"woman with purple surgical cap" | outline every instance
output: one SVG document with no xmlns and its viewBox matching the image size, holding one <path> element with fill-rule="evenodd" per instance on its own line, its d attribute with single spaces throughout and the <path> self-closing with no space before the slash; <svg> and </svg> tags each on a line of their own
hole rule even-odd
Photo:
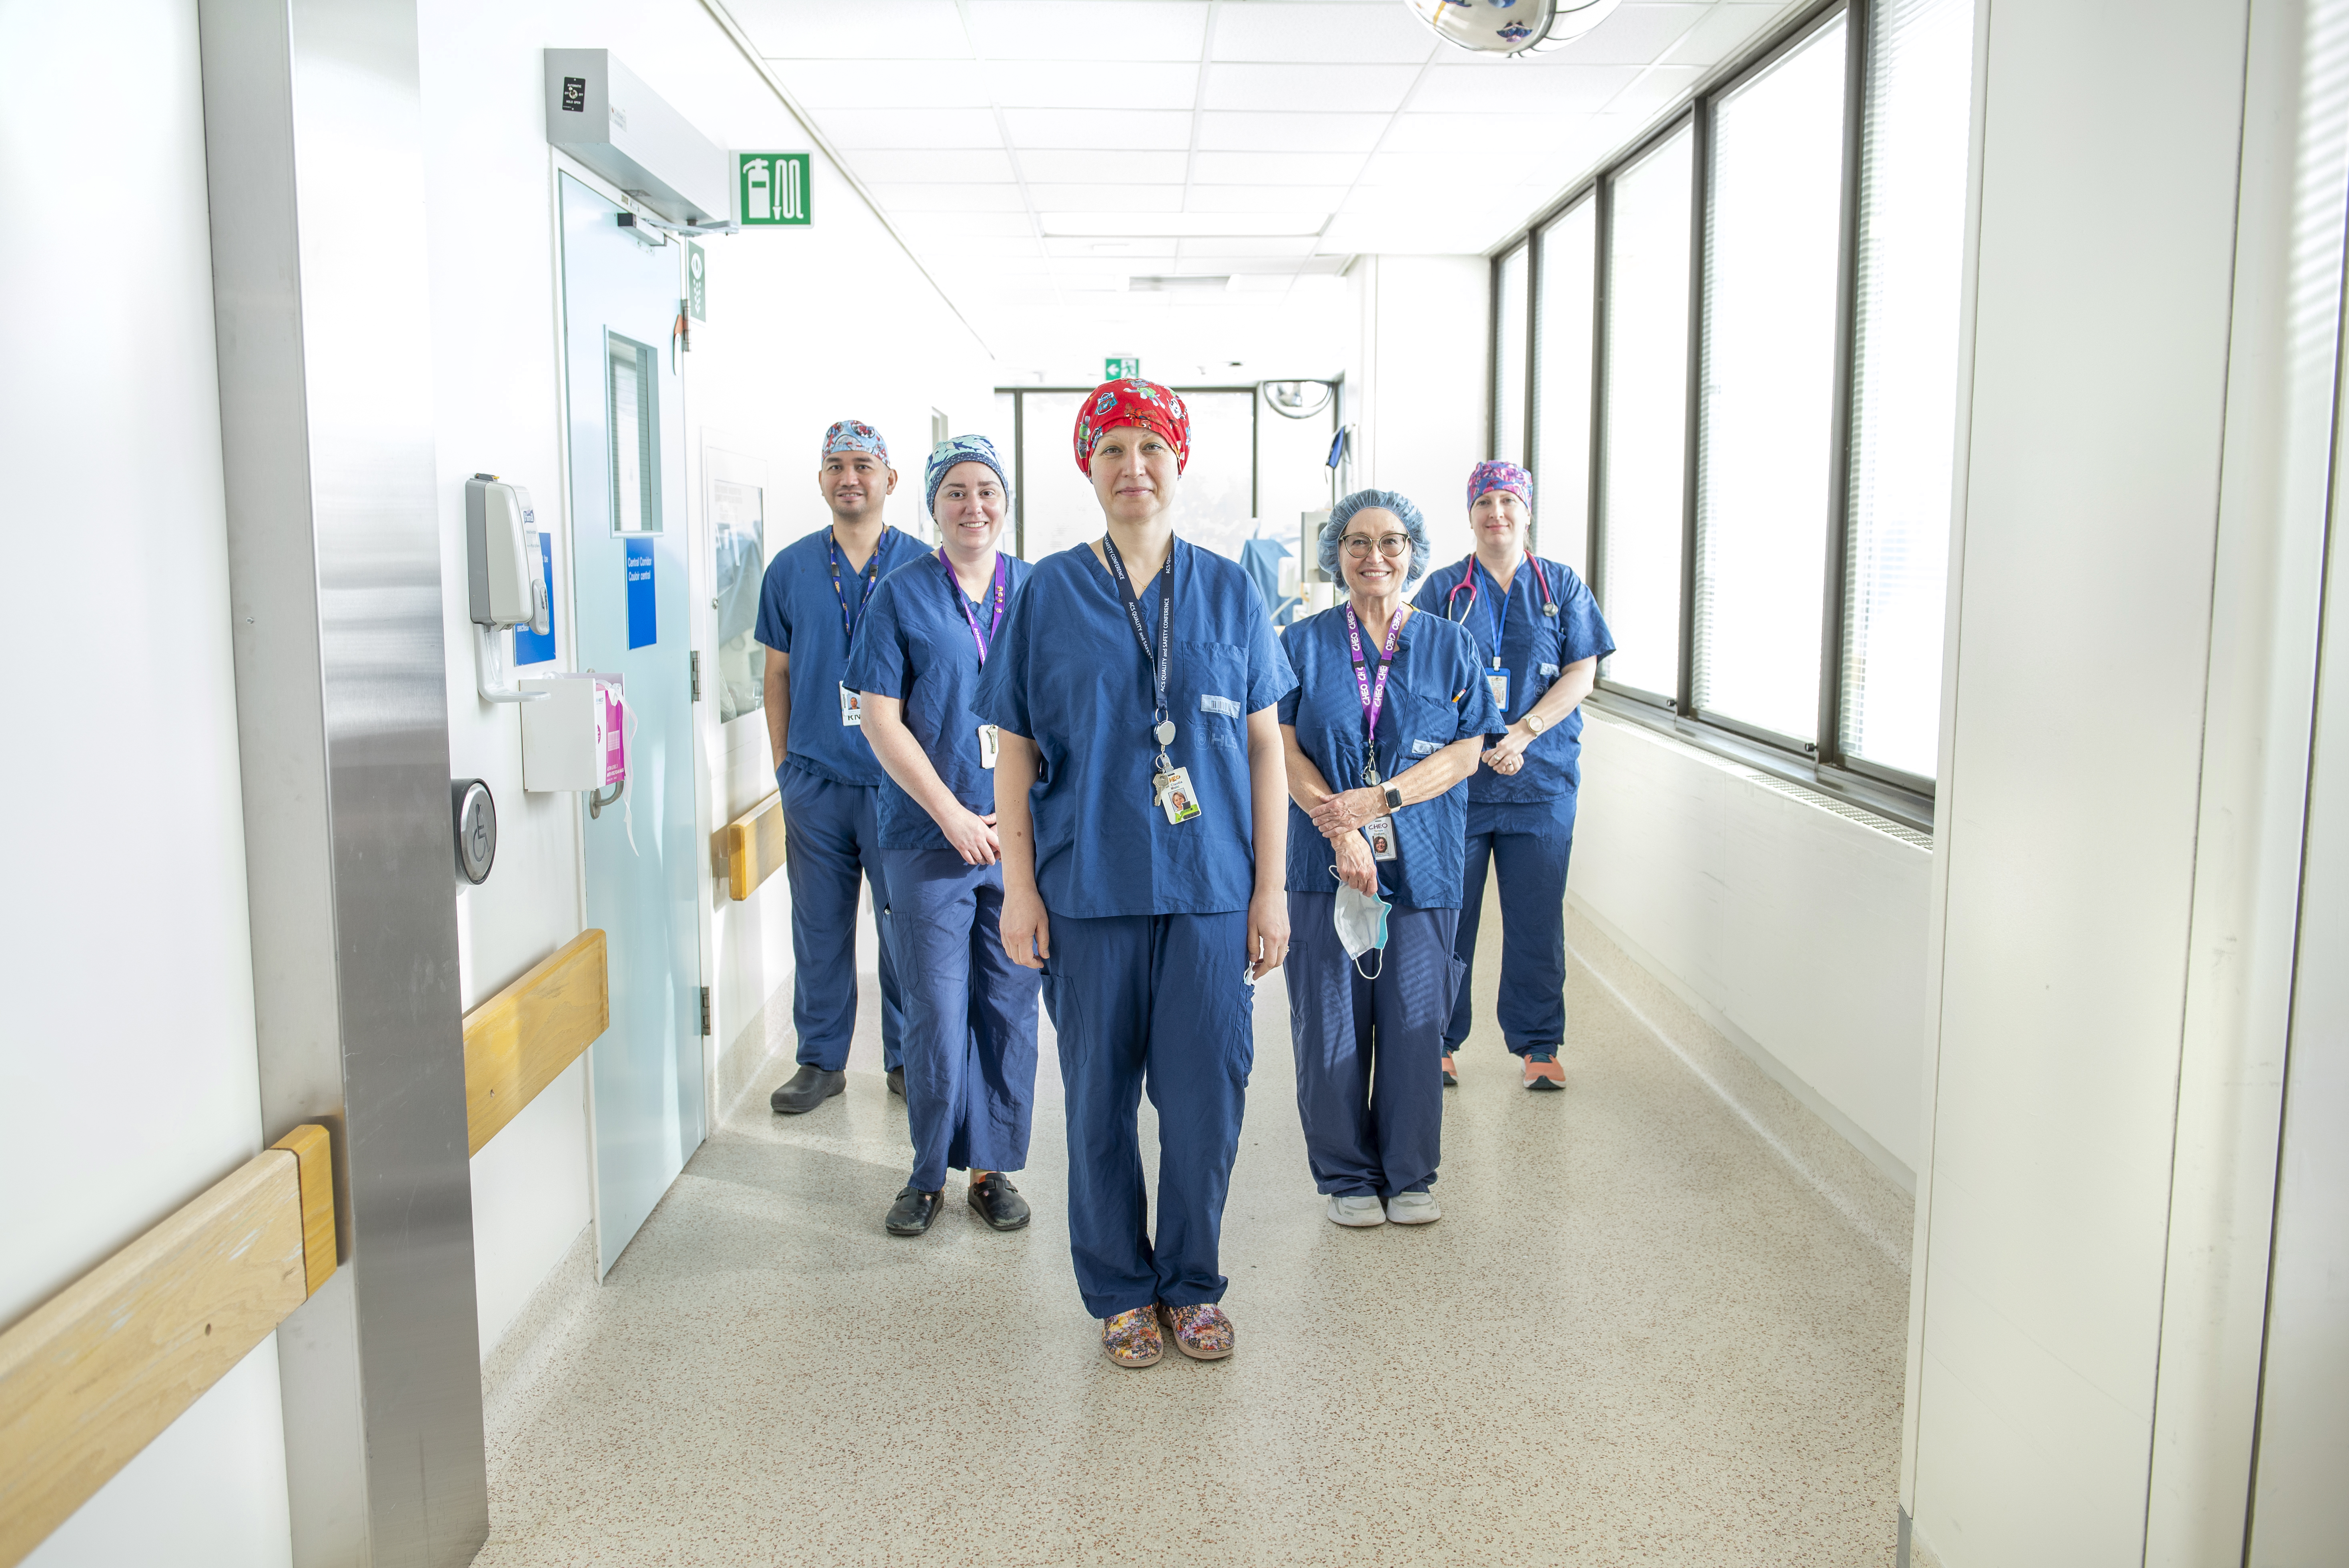
<svg viewBox="0 0 2349 1568">
<path fill-rule="evenodd" d="M 1588 587 L 1568 565 L 1527 554 L 1532 507 L 1530 475 L 1516 464 L 1496 460 L 1478 464 L 1470 476 L 1467 496 L 1475 554 L 1431 573 L 1416 596 L 1417 607 L 1461 624 L 1474 639 L 1480 673 L 1507 723 L 1506 736 L 1486 750 L 1467 787 L 1464 876 L 1454 949 L 1464 965 L 1473 965 L 1488 866 L 1497 878 L 1504 930 L 1496 1015 L 1506 1047 L 1521 1058 L 1524 1088 L 1554 1091 L 1566 1087 L 1557 1056 L 1563 1043 L 1565 962 L 1563 904 L 1578 789 L 1579 704 L 1593 687 L 1598 662 L 1615 649 L 1610 634 Z M 1472 992 L 1464 972 L 1444 1034 L 1444 1082 L 1456 1083 L 1458 1050 L 1471 1028 Z"/>
</svg>

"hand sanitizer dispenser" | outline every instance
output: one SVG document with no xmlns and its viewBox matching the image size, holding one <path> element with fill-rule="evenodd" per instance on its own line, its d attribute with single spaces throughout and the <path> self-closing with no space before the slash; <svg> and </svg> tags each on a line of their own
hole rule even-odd
<svg viewBox="0 0 2349 1568">
<path fill-rule="evenodd" d="M 534 512 L 527 490 L 479 472 L 466 482 L 467 533 L 471 618 L 475 625 L 478 690 L 482 699 L 498 704 L 540 701 L 548 694 L 542 691 L 515 691 L 506 685 L 502 637 L 509 628 L 525 626 L 543 635 L 549 627 L 549 590 L 543 573 Z"/>
</svg>

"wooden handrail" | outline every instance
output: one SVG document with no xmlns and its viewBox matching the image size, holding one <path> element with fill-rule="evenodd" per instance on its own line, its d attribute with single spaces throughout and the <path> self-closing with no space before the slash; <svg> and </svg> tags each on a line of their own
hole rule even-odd
<svg viewBox="0 0 2349 1568">
<path fill-rule="evenodd" d="M 783 815 L 778 793 L 769 795 L 719 831 L 720 855 L 725 863 L 730 900 L 745 901 L 753 891 L 784 864 L 786 855 Z"/>
<path fill-rule="evenodd" d="M 464 1016 L 463 1032 L 470 1153 L 475 1154 L 610 1026 L 606 939 L 604 931 L 591 927 Z"/>
<path fill-rule="evenodd" d="M 256 1156 L 0 1336 L 0 1568 L 16 1565 L 332 1275 L 336 1265 L 335 1211 L 328 1136 L 324 1128 L 306 1124 Z"/>
</svg>

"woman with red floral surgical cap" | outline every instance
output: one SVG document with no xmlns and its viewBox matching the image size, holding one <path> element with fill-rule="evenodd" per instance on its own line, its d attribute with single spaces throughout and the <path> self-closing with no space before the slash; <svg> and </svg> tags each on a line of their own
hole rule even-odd
<svg viewBox="0 0 2349 1568">
<path fill-rule="evenodd" d="M 1112 1364 L 1139 1368 L 1159 1361 L 1167 1335 L 1186 1356 L 1209 1360 L 1231 1354 L 1235 1332 L 1219 1305 L 1228 1282 L 1217 1266 L 1220 1224 L 1252 1061 L 1253 982 L 1281 964 L 1289 940 L 1284 889 L 1287 785 L 1275 705 L 1295 684 L 1259 595 L 1237 564 L 1174 537 L 1172 523 L 1191 429 L 1181 397 L 1146 380 L 1105 382 L 1085 399 L 1074 432 L 1075 458 L 1105 516 L 1104 536 L 1038 562 L 984 667 L 972 708 L 1000 733 L 995 799 L 1005 887 L 999 931 L 1013 960 L 1043 972 L 1064 1083 L 1070 1164 L 1069 1222 L 1077 1283 Z M 1155 1236 L 1150 1231 L 1136 1117 L 1145 1087 L 1157 1111 L 1160 1150 Z"/>
</svg>

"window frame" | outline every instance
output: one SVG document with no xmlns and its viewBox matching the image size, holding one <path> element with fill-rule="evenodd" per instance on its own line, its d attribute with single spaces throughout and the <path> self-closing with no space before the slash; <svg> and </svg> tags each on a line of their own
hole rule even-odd
<svg viewBox="0 0 2349 1568">
<path fill-rule="evenodd" d="M 1937 782 L 1847 754 L 1843 745 L 1844 632 L 1849 613 L 1859 222 L 1873 0 L 1818 0 L 1713 73 L 1638 138 L 1490 249 L 1486 451 L 1498 444 L 1502 263 L 1521 245 L 1526 246 L 1525 452 L 1538 491 L 1541 407 L 1538 352 L 1546 228 L 1585 200 L 1596 202 L 1589 474 L 1584 558 L 1592 592 L 1605 603 L 1608 561 L 1605 535 L 1608 330 L 1615 182 L 1661 142 L 1687 127 L 1692 132 L 1690 317 L 1676 690 L 1665 695 L 1600 677 L 1588 701 L 1609 715 L 1660 729 L 1745 765 L 1839 796 L 1922 831 L 1932 831 Z M 1701 510 L 1699 459 L 1702 432 L 1702 358 L 1713 290 L 1706 268 L 1713 184 L 1714 106 L 1839 17 L 1846 31 L 1828 494 L 1820 526 L 1826 530 L 1816 741 L 1806 742 L 1697 707 L 1693 700 Z"/>
</svg>

